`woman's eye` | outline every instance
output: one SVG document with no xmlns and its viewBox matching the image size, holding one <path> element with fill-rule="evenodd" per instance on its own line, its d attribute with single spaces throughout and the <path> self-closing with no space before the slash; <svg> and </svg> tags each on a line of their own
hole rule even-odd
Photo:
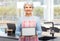
<svg viewBox="0 0 60 41">
<path fill-rule="evenodd" d="M 33 7 L 28 7 L 31 8 Z"/>
<path fill-rule="evenodd" d="M 24 7 L 27 8 L 29 7 Z"/>
<path fill-rule="evenodd" d="M 24 7 L 27 8 L 33 8 L 31 7 Z"/>
</svg>

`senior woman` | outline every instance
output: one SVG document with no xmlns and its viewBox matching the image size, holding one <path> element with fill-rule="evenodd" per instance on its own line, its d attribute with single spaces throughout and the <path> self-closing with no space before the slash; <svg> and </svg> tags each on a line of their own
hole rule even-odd
<svg viewBox="0 0 60 41">
<path fill-rule="evenodd" d="M 38 37 L 40 37 L 42 32 L 42 29 L 41 29 L 40 18 L 36 16 L 33 16 L 32 12 L 33 12 L 33 10 L 34 8 L 32 3 L 26 3 L 24 4 L 24 11 L 25 12 L 23 17 L 19 17 L 16 25 L 16 33 L 15 34 L 16 34 L 16 36 L 19 36 L 19 41 L 39 41 Z M 37 32 L 36 35 L 33 35 L 33 36 L 21 36 L 21 32 L 22 30 L 21 30 L 23 27 L 33 27 L 34 26 L 36 28 L 36 32 Z M 33 23 L 33 25 L 30 24 Z M 27 24 L 27 22 L 29 23 Z M 24 25 L 24 24 L 26 24 Z M 28 24 L 29 24 L 29 25 Z"/>
</svg>

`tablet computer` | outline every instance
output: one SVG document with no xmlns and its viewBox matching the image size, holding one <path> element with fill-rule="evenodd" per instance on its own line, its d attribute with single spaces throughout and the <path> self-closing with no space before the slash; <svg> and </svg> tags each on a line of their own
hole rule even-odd
<svg viewBox="0 0 60 41">
<path fill-rule="evenodd" d="M 36 31 L 35 27 L 28 27 L 26 28 L 22 28 L 22 30 L 21 35 L 24 36 L 29 36 L 36 35 Z"/>
</svg>

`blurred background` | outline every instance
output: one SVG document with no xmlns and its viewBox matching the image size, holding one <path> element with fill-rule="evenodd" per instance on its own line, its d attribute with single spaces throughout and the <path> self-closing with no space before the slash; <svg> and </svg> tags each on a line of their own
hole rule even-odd
<svg viewBox="0 0 60 41">
<path fill-rule="evenodd" d="M 49 30 L 51 26 L 52 28 L 52 25 L 50 24 L 44 24 L 44 22 L 53 22 L 54 24 L 54 28 L 55 26 L 58 30 L 59 29 L 60 32 L 60 0 L 0 0 L 0 33 L 4 33 L 5 35 L 5 30 L 8 28 L 7 23 L 12 23 L 16 24 L 17 17 L 19 17 L 23 16 L 23 11 L 24 13 L 22 6 L 23 8 L 23 3 L 28 1 L 31 2 L 29 1 L 33 2 L 35 7 L 34 6 L 33 15 L 35 16 L 39 16 L 41 20 L 41 26 L 46 27 L 44 28 L 48 28 L 48 31 L 44 32 L 46 31 L 43 31 L 42 36 L 51 36 L 50 34 L 50 30 Z M 54 33 L 57 34 L 54 36 L 59 37 L 60 37 L 60 34 L 59 36 L 60 33 Z M 45 29 L 43 28 L 42 28 L 43 30 Z M 36 4 L 37 4 L 37 5 L 36 6 Z"/>
</svg>

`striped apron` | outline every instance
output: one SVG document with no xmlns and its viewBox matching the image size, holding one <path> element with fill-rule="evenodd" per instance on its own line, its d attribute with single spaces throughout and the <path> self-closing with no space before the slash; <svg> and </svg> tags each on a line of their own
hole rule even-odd
<svg viewBox="0 0 60 41">
<path fill-rule="evenodd" d="M 38 41 L 38 36 L 32 37 L 34 36 L 24 36 L 24 39 L 23 37 L 22 39 L 20 35 L 19 41 Z M 22 23 L 22 27 L 31 27 L 36 26 L 36 22 L 34 21 L 23 21 Z"/>
</svg>

